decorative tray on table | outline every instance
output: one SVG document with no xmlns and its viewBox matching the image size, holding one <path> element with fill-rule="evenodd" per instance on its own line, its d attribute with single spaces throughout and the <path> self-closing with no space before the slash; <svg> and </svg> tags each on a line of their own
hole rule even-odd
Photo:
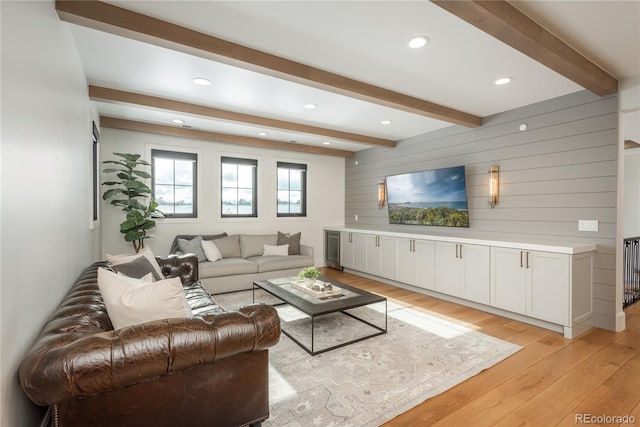
<svg viewBox="0 0 640 427">
<path fill-rule="evenodd" d="M 322 298 L 333 297 L 342 295 L 342 290 L 328 282 L 323 282 L 319 280 L 311 281 L 292 281 L 291 284 L 294 288 L 306 293 L 310 295 L 318 298 Z"/>
</svg>

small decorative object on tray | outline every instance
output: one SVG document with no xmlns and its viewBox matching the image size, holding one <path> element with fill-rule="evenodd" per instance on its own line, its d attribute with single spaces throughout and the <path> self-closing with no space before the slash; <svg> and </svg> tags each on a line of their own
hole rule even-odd
<svg viewBox="0 0 640 427">
<path fill-rule="evenodd" d="M 334 287 L 331 283 L 318 280 L 320 273 L 315 267 L 311 266 L 312 267 L 307 267 L 301 270 L 296 279 L 292 284 L 293 287 L 313 296 L 320 298 L 330 297 L 340 295 L 342 294 L 341 289 Z"/>
<path fill-rule="evenodd" d="M 323 282 L 319 280 L 316 280 L 308 284 L 305 283 L 305 279 L 301 280 L 297 280 L 292 282 L 292 287 L 315 297 L 320 298 L 334 297 L 337 296 L 342 295 L 342 290 L 328 282 Z"/>
</svg>

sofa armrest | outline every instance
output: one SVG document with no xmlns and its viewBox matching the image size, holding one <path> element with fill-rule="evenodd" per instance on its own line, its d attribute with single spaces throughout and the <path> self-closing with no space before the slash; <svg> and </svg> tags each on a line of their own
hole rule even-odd
<svg viewBox="0 0 640 427">
<path fill-rule="evenodd" d="M 300 247 L 300 254 L 303 255 L 307 256 L 314 257 L 314 249 L 312 246 L 301 244 Z"/>
<path fill-rule="evenodd" d="M 162 274 L 167 278 L 180 277 L 181 281 L 183 285 L 188 285 L 199 280 L 198 260 L 196 256 L 192 254 L 178 255 L 173 254 L 166 257 L 155 257 L 160 266 Z"/>
<path fill-rule="evenodd" d="M 102 393 L 226 358 L 242 353 L 264 350 L 278 342 L 281 333 L 279 316 L 273 307 L 263 304 L 255 304 L 235 311 L 185 319 L 165 319 L 134 325 L 113 331 L 91 334 L 79 337 L 77 332 L 65 329 L 64 333 L 46 334 L 41 335 L 19 367 L 19 378 L 24 392 L 38 405 L 49 405 Z"/>
</svg>

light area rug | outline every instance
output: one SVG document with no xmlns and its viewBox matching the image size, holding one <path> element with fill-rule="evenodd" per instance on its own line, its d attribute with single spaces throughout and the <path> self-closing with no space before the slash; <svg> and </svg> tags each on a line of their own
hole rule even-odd
<svg viewBox="0 0 640 427">
<path fill-rule="evenodd" d="M 432 397 L 462 382 L 517 352 L 521 347 L 489 336 L 427 313 L 388 301 L 387 333 L 314 356 L 310 355 L 283 334 L 278 344 L 270 349 L 270 417 L 262 426 L 311 427 L 353 427 L 378 426 Z M 374 329 L 340 313 L 316 318 L 315 323 L 316 349 L 325 347 L 371 333 Z M 310 320 L 293 308 L 287 305 L 278 307 L 283 327 L 293 334 L 297 339 L 310 341 Z M 226 309 L 233 309 L 252 302 L 252 291 L 214 295 L 215 300 Z M 384 302 L 348 311 L 384 327 Z M 273 303 L 275 299 L 262 291 L 258 291 L 256 301 Z"/>
</svg>

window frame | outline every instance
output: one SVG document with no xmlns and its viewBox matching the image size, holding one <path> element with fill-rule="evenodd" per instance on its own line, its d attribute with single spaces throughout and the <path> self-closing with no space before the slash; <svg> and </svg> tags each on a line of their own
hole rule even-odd
<svg viewBox="0 0 640 427">
<path fill-rule="evenodd" d="M 276 166 L 276 217 L 280 218 L 303 217 L 307 217 L 307 177 L 308 165 L 303 163 L 286 162 L 282 161 L 277 161 Z M 302 171 L 301 184 L 301 213 L 279 213 L 278 194 L 280 190 L 279 185 L 279 169 L 298 170 Z M 290 184 L 287 191 L 291 191 Z"/>
<path fill-rule="evenodd" d="M 192 175 L 192 192 L 193 208 L 192 213 L 177 213 L 168 214 L 163 211 L 165 219 L 194 219 L 198 218 L 198 153 L 190 152 L 175 151 L 163 149 L 151 148 L 151 160 L 152 178 L 151 187 L 153 200 L 156 200 L 156 193 L 155 188 L 156 184 L 155 179 L 155 161 L 156 157 L 165 159 L 176 160 L 187 160 L 192 161 L 193 165 Z M 176 183 L 175 182 L 175 174 L 173 185 L 175 194 Z M 184 185 L 178 185 L 178 187 L 187 187 Z M 162 207 L 160 206 L 157 208 L 162 211 Z M 175 210 L 175 197 L 174 199 L 174 212 Z"/>
<path fill-rule="evenodd" d="M 220 218 L 258 218 L 258 159 L 252 159 L 242 158 L 227 156 L 220 156 Z M 224 171 L 224 164 L 241 165 L 253 166 L 252 181 L 252 212 L 248 214 L 242 214 L 238 213 L 230 214 L 225 214 L 224 211 L 223 196 L 225 188 L 232 188 L 230 187 L 225 187 L 223 175 Z M 235 189 L 238 190 L 239 188 L 236 183 Z"/>
</svg>

